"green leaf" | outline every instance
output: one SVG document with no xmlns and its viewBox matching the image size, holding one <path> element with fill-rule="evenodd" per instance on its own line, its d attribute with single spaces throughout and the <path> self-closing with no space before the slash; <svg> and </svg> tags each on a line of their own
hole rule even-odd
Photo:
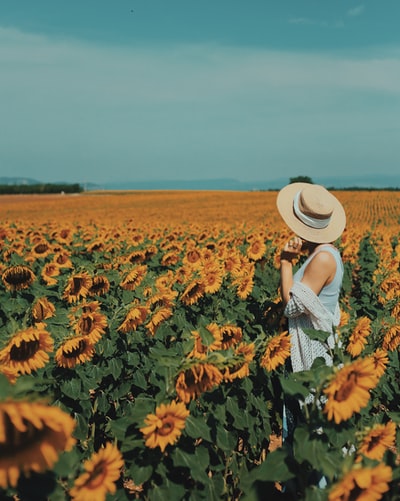
<svg viewBox="0 0 400 501">
<path fill-rule="evenodd" d="M 268 481 L 275 482 L 279 482 L 286 481 L 294 477 L 295 475 L 290 469 L 288 465 L 288 452 L 283 449 L 276 449 L 276 450 L 268 454 L 265 460 L 261 465 L 250 471 L 247 475 L 243 473 L 243 477 L 240 482 L 246 492 L 251 485 L 258 480 L 268 482 Z"/>
<path fill-rule="evenodd" d="M 320 330 L 313 329 L 309 329 L 305 328 L 304 331 L 310 339 L 315 340 L 322 342 L 326 342 L 328 338 L 328 337 L 333 333 Z"/>
<path fill-rule="evenodd" d="M 199 327 L 198 328 L 198 332 L 199 332 L 202 343 L 205 346 L 209 346 L 214 342 L 215 342 L 214 336 L 212 334 L 209 330 L 202 326 L 201 326 Z"/>
<path fill-rule="evenodd" d="M 133 480 L 136 485 L 140 485 L 150 479 L 153 473 L 153 466 L 151 465 L 141 466 L 142 465 L 137 465 L 133 463 L 129 468 L 129 472 L 132 477 Z"/>
<path fill-rule="evenodd" d="M 87 439 L 88 433 L 88 423 L 84 416 L 80 414 L 75 413 L 74 416 L 75 422 L 76 420 L 77 425 L 73 434 L 75 438 L 76 438 L 81 441 L 85 441 Z"/>
<path fill-rule="evenodd" d="M 123 364 L 122 360 L 115 358 L 109 359 L 108 366 L 113 377 L 115 381 L 117 381 L 122 372 Z"/>
<path fill-rule="evenodd" d="M 223 477 L 219 474 L 213 474 L 212 478 L 208 481 L 205 487 L 205 491 L 203 499 L 207 501 L 220 501 L 225 497 L 223 495 L 225 491 L 225 482 Z"/>
<path fill-rule="evenodd" d="M 53 469 L 54 472 L 61 477 L 67 477 L 72 474 L 80 463 L 81 459 L 76 448 L 75 448 L 70 451 L 60 454 L 59 458 Z"/>
<path fill-rule="evenodd" d="M 159 486 L 155 487 L 149 491 L 149 499 L 152 501 L 160 501 L 173 500 L 184 499 L 185 493 L 185 488 L 181 485 L 171 482 L 164 478 L 164 483 Z"/>
<path fill-rule="evenodd" d="M 217 433 L 216 438 L 217 446 L 223 450 L 228 452 L 233 451 L 237 443 L 237 434 L 232 430 L 228 430 L 221 425 L 217 427 Z"/>
<path fill-rule="evenodd" d="M 281 377 L 280 380 L 283 392 L 289 395 L 302 397 L 304 400 L 309 394 L 311 391 L 302 384 L 294 379 L 295 376 L 288 377 Z"/>
<path fill-rule="evenodd" d="M 129 409 L 128 413 L 132 424 L 136 423 L 140 425 L 142 424 L 146 416 L 150 413 L 154 413 L 155 409 L 155 404 L 154 399 L 148 397 L 142 396 L 138 396 L 140 397 L 135 398 L 133 405 L 129 406 L 128 410 Z"/>
<path fill-rule="evenodd" d="M 137 370 L 133 373 L 132 378 L 132 385 L 133 385 L 144 390 L 146 390 L 148 386 L 147 380 L 146 379 L 144 375 L 141 370 Z"/>
<path fill-rule="evenodd" d="M 171 456 L 175 467 L 185 467 L 189 469 L 190 475 L 194 480 L 199 481 L 203 483 L 208 481 L 207 469 L 209 462 L 209 458 L 208 451 L 203 447 L 201 447 L 202 452 L 200 453 L 198 452 L 199 448 L 197 446 L 194 454 L 190 454 L 179 448 L 175 448 Z"/>
<path fill-rule="evenodd" d="M 110 420 L 107 425 L 107 430 L 111 431 L 113 435 L 117 440 L 123 442 L 126 437 L 127 430 L 131 423 L 131 419 L 125 416 L 117 419 Z"/>
<path fill-rule="evenodd" d="M 312 433 L 305 427 L 300 426 L 296 428 L 294 435 L 294 454 L 295 460 L 299 463 L 306 461 L 315 469 L 322 472 L 330 478 L 334 478 L 334 477 L 340 469 L 343 458 L 343 454 L 341 449 L 329 450 L 329 444 L 326 435 L 322 434 Z"/>
<path fill-rule="evenodd" d="M 70 379 L 72 380 L 67 380 L 62 383 L 61 386 L 61 392 L 68 397 L 69 397 L 75 400 L 79 400 L 81 392 L 82 384 L 80 379 Z"/>
<path fill-rule="evenodd" d="M 190 437 L 196 439 L 201 438 L 211 442 L 211 438 L 210 429 L 202 417 L 196 417 L 189 415 L 186 420 L 185 425 L 185 433 Z"/>
</svg>

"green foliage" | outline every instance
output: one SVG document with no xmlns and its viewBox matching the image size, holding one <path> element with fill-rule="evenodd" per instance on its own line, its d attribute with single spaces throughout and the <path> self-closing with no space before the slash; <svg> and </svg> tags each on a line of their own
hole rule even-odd
<svg viewBox="0 0 400 501">
<path fill-rule="evenodd" d="M 0 185 L 0 195 L 9 194 L 60 194 L 79 193 L 83 192 L 83 187 L 77 183 L 70 184 L 62 183 L 53 184 L 51 183 L 45 183 L 41 184 L 26 184 Z"/>
<path fill-rule="evenodd" d="M 14 333 L 32 324 L 32 303 L 39 297 L 46 297 L 55 305 L 55 315 L 44 321 L 56 344 L 47 365 L 21 377 L 11 386 L 3 376 L 0 380 L 0 401 L 8 399 L 44 399 L 72 415 L 76 421 L 76 447 L 70 452 L 62 454 L 52 471 L 21 480 L 16 489 L 8 489 L 3 495 L 22 497 L 29 490 L 40 488 L 44 495 L 55 500 L 65 497 L 82 468 L 82 463 L 107 442 L 116 443 L 123 454 L 125 465 L 114 499 L 133 499 L 132 485 L 139 489 L 139 498 L 149 500 L 215 500 L 262 499 L 276 491 L 276 483 L 294 485 L 299 499 L 312 500 L 327 499 L 327 490 L 318 490 L 311 478 L 325 476 L 329 489 L 355 462 L 360 433 L 367 427 L 392 420 L 399 423 L 398 393 L 400 369 L 398 351 L 389 353 L 389 365 L 365 408 L 340 425 L 328 420 L 324 412 L 325 388 L 337 368 L 351 360 L 341 344 L 332 349 L 333 367 L 327 366 L 322 359 L 317 359 L 311 370 L 288 375 L 282 366 L 269 373 L 259 364 L 269 338 L 279 332 L 282 309 L 277 300 L 279 274 L 273 260 L 274 249 L 268 248 L 268 257 L 255 263 L 254 284 L 250 296 L 241 300 L 227 276 L 218 291 L 206 294 L 193 304 L 184 304 L 179 300 L 186 285 L 175 280 L 171 288 L 176 294 L 172 312 L 152 334 L 147 327 L 149 317 L 134 330 L 123 334 L 119 328 L 133 305 L 143 305 L 156 289 L 155 281 L 169 272 L 177 273 L 183 253 L 178 264 L 168 267 L 161 264 L 162 251 L 143 259 L 148 268 L 143 281 L 131 291 L 120 287 L 121 277 L 136 265 L 125 261 L 121 269 L 116 265 L 117 257 L 127 256 L 134 250 L 146 250 L 149 244 L 146 240 L 137 246 L 124 241 L 116 251 L 89 251 L 89 242 L 78 232 L 72 236 L 70 248 L 73 269 L 61 268 L 56 285 L 46 286 L 41 273 L 53 255 L 31 260 L 30 265 L 36 279 L 27 290 L 9 291 L 0 283 L 1 312 L 0 317 L 1 341 L 0 349 L 4 348 Z M 176 443 L 167 445 L 165 451 L 146 446 L 141 429 L 147 416 L 154 413 L 158 405 L 176 400 L 176 382 L 178 374 L 193 363 L 187 356 L 194 348 L 193 331 L 198 332 L 203 345 L 208 349 L 215 340 L 207 327 L 210 323 L 239 326 L 243 333 L 243 343 L 254 344 L 255 356 L 245 377 L 224 381 L 187 403 L 190 414 Z M 81 302 L 69 304 L 64 295 L 67 280 L 82 269 L 92 276 L 104 275 L 111 285 L 107 294 L 91 295 L 90 301 L 99 301 L 100 311 L 107 318 L 107 327 L 96 344 L 93 358 L 72 368 L 59 367 L 55 357 L 56 350 L 72 335 L 71 316 Z M 378 299 L 380 283 L 372 281 L 380 259 L 367 235 L 361 244 L 356 266 L 349 268 L 347 288 L 351 290 L 352 322 L 365 314 L 372 320 L 375 332 L 364 352 L 369 354 L 382 344 L 380 325 L 389 313 Z M 281 433 L 283 394 L 302 401 L 301 422 L 295 431 L 293 448 L 286 443 L 271 452 L 271 435 Z M 244 360 L 231 348 L 206 351 L 205 360 L 222 370 L 239 367 Z M 393 468 L 393 483 L 386 499 L 397 489 L 400 477 L 393 452 L 387 451 L 384 461 Z M 309 336 L 321 342 L 326 342 L 327 333 L 309 329 Z M 21 265 L 22 258 L 15 256 L 8 259 Z M 10 245 L 6 243 L 2 248 L 3 260 Z M 160 250 L 163 241 L 152 241 Z M 345 333 L 342 340 L 347 343 L 349 333 Z"/>
<path fill-rule="evenodd" d="M 290 184 L 298 182 L 313 184 L 312 178 L 308 176 L 302 175 L 298 175 L 300 176 L 292 177 L 288 180 Z"/>
</svg>

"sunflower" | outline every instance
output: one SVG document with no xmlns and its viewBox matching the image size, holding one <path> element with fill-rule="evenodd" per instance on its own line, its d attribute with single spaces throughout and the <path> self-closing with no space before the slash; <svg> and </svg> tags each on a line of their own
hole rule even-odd
<svg viewBox="0 0 400 501">
<path fill-rule="evenodd" d="M 65 340 L 57 350 L 55 355 L 55 359 L 58 366 L 66 368 L 72 368 L 87 361 L 91 360 L 94 355 L 95 351 L 94 345 L 87 336 L 78 336 Z"/>
<path fill-rule="evenodd" d="M 147 272 L 147 265 L 138 265 L 132 270 L 128 273 L 126 275 L 121 282 L 120 285 L 123 289 L 131 291 L 135 290 L 140 284 L 143 280 Z"/>
<path fill-rule="evenodd" d="M 156 278 L 155 279 L 155 286 L 158 290 L 163 292 L 164 293 L 170 292 L 169 293 L 169 294 L 173 293 L 173 296 L 176 297 L 177 293 L 177 292 L 172 290 L 171 288 L 175 282 L 174 273 L 172 270 L 169 270 L 165 273 L 160 275 Z"/>
<path fill-rule="evenodd" d="M 31 312 L 34 323 L 41 322 L 50 318 L 54 316 L 55 312 L 55 307 L 46 297 L 41 297 L 34 301 Z"/>
<path fill-rule="evenodd" d="M 340 311 L 340 317 L 339 326 L 338 324 L 339 331 L 344 327 L 348 325 L 350 318 L 350 314 L 349 312 L 342 309 Z"/>
<path fill-rule="evenodd" d="M 105 275 L 97 275 L 92 278 L 92 284 L 89 290 L 89 294 L 92 295 L 106 295 L 110 289 L 110 283 L 108 279 Z"/>
<path fill-rule="evenodd" d="M 0 364 L 4 364 L 11 369 L 19 372 L 23 374 L 29 374 L 33 371 L 45 366 L 49 360 L 49 353 L 53 351 L 54 344 L 51 336 L 41 325 L 33 327 L 29 327 L 14 334 L 5 347 L 0 352 Z"/>
<path fill-rule="evenodd" d="M 45 240 L 41 239 L 33 246 L 30 252 L 31 256 L 32 256 L 36 259 L 40 258 L 44 258 L 48 256 L 48 255 L 52 253 L 52 248 L 50 244 Z"/>
<path fill-rule="evenodd" d="M 149 321 L 146 326 L 151 335 L 154 335 L 160 324 L 169 318 L 173 315 L 173 311 L 171 307 L 164 307 L 162 306 L 152 313 L 152 315 Z"/>
<path fill-rule="evenodd" d="M 395 320 L 400 321 L 400 302 L 396 302 L 396 303 L 393 307 L 392 311 L 391 312 L 391 316 L 394 317 Z"/>
<path fill-rule="evenodd" d="M 365 316 L 358 319 L 357 323 L 350 336 L 348 344 L 346 350 L 352 357 L 356 357 L 360 355 L 364 348 L 367 343 L 367 338 L 371 332 L 371 320 Z"/>
<path fill-rule="evenodd" d="M 143 250 L 136 250 L 131 253 L 125 258 L 125 262 L 132 264 L 136 264 L 144 262 L 146 259 L 146 252 Z"/>
<path fill-rule="evenodd" d="M 390 351 L 394 351 L 399 347 L 400 343 L 400 325 L 398 324 L 394 324 L 396 325 L 391 326 L 386 333 L 383 340 L 382 347 L 385 350 Z"/>
<path fill-rule="evenodd" d="M 238 253 L 235 251 L 227 251 L 226 256 L 225 254 L 223 258 L 224 260 L 224 268 L 226 272 L 231 274 L 233 276 L 237 276 L 240 274 L 241 268 L 241 260 Z"/>
<path fill-rule="evenodd" d="M 19 375 L 18 371 L 12 368 L 2 364 L 0 364 L 0 374 L 2 374 L 8 379 L 9 383 L 13 384 L 16 382 Z"/>
<path fill-rule="evenodd" d="M 187 250 L 183 258 L 183 263 L 188 265 L 191 267 L 198 267 L 201 265 L 202 257 L 202 253 L 200 249 L 196 248 L 192 248 L 188 250 Z"/>
<path fill-rule="evenodd" d="M 256 237 L 251 240 L 251 241 L 249 246 L 246 251 L 246 253 L 247 257 L 251 260 L 256 261 L 260 260 L 264 255 L 266 251 L 267 247 L 264 241 L 261 237 Z"/>
<path fill-rule="evenodd" d="M 234 353 L 234 357 L 238 359 L 236 363 L 232 366 L 230 366 L 224 371 L 223 376 L 224 381 L 232 382 L 234 379 L 247 377 L 250 372 L 249 366 L 255 355 L 255 347 L 253 343 L 247 344 L 243 342 L 239 344 L 236 348 Z"/>
<path fill-rule="evenodd" d="M 376 374 L 379 379 L 384 373 L 386 369 L 386 367 L 389 362 L 387 351 L 379 348 L 371 355 L 370 356 L 373 361 L 374 365 L 374 371 Z"/>
<path fill-rule="evenodd" d="M 163 453 L 168 444 L 173 445 L 179 438 L 185 425 L 186 418 L 189 416 L 189 412 L 186 408 L 185 403 L 173 401 L 168 404 L 162 404 L 157 407 L 154 414 L 148 414 L 144 421 L 145 425 L 139 429 L 145 437 L 145 445 L 150 448 L 160 447 Z"/>
<path fill-rule="evenodd" d="M 53 259 L 53 262 L 57 264 L 60 268 L 73 268 L 73 264 L 68 253 L 64 251 L 59 251 L 61 252 L 56 253 Z"/>
<path fill-rule="evenodd" d="M 167 266 L 165 267 L 171 266 L 175 266 L 180 260 L 180 254 L 178 253 L 174 250 L 170 250 L 163 255 L 161 261 L 162 266 Z"/>
<path fill-rule="evenodd" d="M 245 300 L 249 296 L 253 289 L 254 284 L 254 280 L 253 273 L 255 272 L 249 271 L 249 273 L 245 272 L 232 281 L 232 285 L 236 286 L 237 295 L 240 299 Z"/>
<path fill-rule="evenodd" d="M 65 227 L 53 232 L 52 237 L 60 243 L 70 243 L 68 242 L 72 237 L 72 230 L 69 228 Z"/>
<path fill-rule="evenodd" d="M 221 349 L 226 350 L 240 342 L 242 339 L 243 335 L 242 328 L 234 325 L 227 324 L 220 327 L 221 339 Z"/>
<path fill-rule="evenodd" d="M 144 306 L 134 305 L 128 312 L 124 320 L 117 330 L 125 334 L 131 331 L 136 331 L 137 327 L 145 322 L 147 316 L 149 312 L 148 308 Z"/>
<path fill-rule="evenodd" d="M 215 262 L 211 262 L 206 264 L 202 270 L 202 278 L 204 285 L 204 289 L 205 293 L 215 294 L 221 287 L 223 280 L 223 272 L 219 264 Z"/>
<path fill-rule="evenodd" d="M 204 295 L 205 291 L 205 287 L 204 283 L 202 279 L 195 279 L 189 283 L 183 292 L 180 298 L 182 303 L 186 305 L 192 305 L 198 302 L 199 299 Z"/>
<path fill-rule="evenodd" d="M 336 424 L 348 419 L 356 412 L 358 412 L 367 405 L 370 397 L 369 390 L 373 389 L 378 382 L 379 378 L 374 370 L 374 363 L 372 357 L 368 357 L 363 359 L 358 359 L 351 363 L 346 364 L 336 372 L 324 392 L 328 398 L 326 402 L 324 410 L 329 420 L 334 419 Z"/>
<path fill-rule="evenodd" d="M 382 460 L 386 450 L 394 448 L 396 439 L 396 425 L 392 420 L 385 424 L 376 424 L 371 428 L 364 431 L 361 443 L 358 449 L 358 453 L 370 459 L 380 461 Z"/>
<path fill-rule="evenodd" d="M 192 331 L 193 338 L 194 344 L 193 350 L 189 353 L 188 357 L 201 358 L 205 358 L 208 351 L 221 350 L 221 344 L 222 338 L 220 329 L 217 324 L 211 323 L 204 328 L 207 332 L 207 337 L 210 337 L 210 344 L 204 344 L 201 335 L 199 331 Z"/>
<path fill-rule="evenodd" d="M 107 318 L 104 314 L 97 312 L 87 312 L 82 314 L 78 321 L 74 325 L 74 330 L 76 334 L 83 336 L 87 336 L 91 344 L 95 344 L 102 336 L 105 332 L 107 325 Z"/>
<path fill-rule="evenodd" d="M 60 453 L 71 449 L 76 441 L 72 436 L 75 426 L 75 421 L 59 408 L 38 403 L 19 401 L 5 401 L 0 403 L 0 488 L 16 487 L 21 472 L 28 476 L 31 471 L 39 473 L 52 469 L 57 460 Z"/>
<path fill-rule="evenodd" d="M 397 273 L 391 273 L 381 284 L 381 289 L 385 294 L 385 299 L 390 300 L 396 298 L 400 295 L 400 273 L 396 272 Z"/>
<path fill-rule="evenodd" d="M 149 297 L 146 303 L 146 305 L 153 313 L 160 308 L 171 308 L 174 306 L 176 295 L 177 297 L 178 292 L 171 289 L 163 286 L 161 282 L 159 282 L 155 285 L 158 285 L 159 289 L 157 292 L 153 293 L 153 290 L 149 290 L 148 293 Z"/>
<path fill-rule="evenodd" d="M 100 239 L 92 242 L 86 247 L 88 252 L 90 253 L 97 252 L 103 252 L 105 248 L 104 240 Z"/>
<path fill-rule="evenodd" d="M 6 268 L 2 274 L 2 279 L 5 286 L 7 290 L 14 291 L 21 290 L 29 288 L 36 278 L 34 273 L 28 266 L 24 265 L 15 265 Z"/>
<path fill-rule="evenodd" d="M 70 303 L 78 302 L 80 300 L 86 298 L 92 285 L 92 279 L 86 271 L 81 273 L 77 273 L 69 277 L 68 281 L 63 294 L 63 299 L 66 299 Z"/>
<path fill-rule="evenodd" d="M 52 262 L 50 263 L 46 263 L 41 272 L 41 276 L 43 280 L 48 286 L 55 285 L 57 284 L 57 280 L 58 279 L 54 278 L 60 275 L 60 268 L 56 263 Z"/>
<path fill-rule="evenodd" d="M 328 501 L 350 501 L 355 500 L 364 501 L 377 501 L 381 499 L 384 493 L 389 490 L 389 484 L 392 479 L 392 471 L 390 467 L 383 464 L 373 467 L 368 467 L 364 468 L 356 466 L 343 477 L 338 483 L 334 485 L 329 494 Z"/>
<path fill-rule="evenodd" d="M 260 365 L 268 371 L 273 371 L 279 366 L 284 364 L 286 359 L 290 356 L 291 348 L 291 343 L 290 336 L 287 330 L 281 333 L 274 336 L 268 340 L 266 348 L 263 355 L 261 359 Z"/>
<path fill-rule="evenodd" d="M 104 447 L 93 453 L 90 459 L 86 460 L 83 465 L 85 472 L 80 475 L 75 481 L 73 486 L 69 493 L 71 497 L 74 501 L 105 501 L 108 493 L 113 495 L 116 491 L 116 483 L 119 479 L 121 475 L 121 470 L 125 464 L 121 453 L 116 446 L 108 442 Z"/>
<path fill-rule="evenodd" d="M 223 378 L 223 377 L 219 369 L 215 366 L 209 363 L 200 363 L 193 364 L 190 368 L 179 373 L 176 382 L 176 391 L 179 399 L 185 403 L 189 402 L 203 393 L 220 384 Z"/>
</svg>

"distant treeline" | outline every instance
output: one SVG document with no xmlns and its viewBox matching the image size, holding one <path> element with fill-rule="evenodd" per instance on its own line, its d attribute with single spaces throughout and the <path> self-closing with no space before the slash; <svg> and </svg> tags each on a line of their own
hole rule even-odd
<svg viewBox="0 0 400 501">
<path fill-rule="evenodd" d="M 46 183 L 42 184 L 37 184 L 15 185 L 0 185 L 0 195 L 3 194 L 51 194 L 58 193 L 58 194 L 65 193 L 63 194 L 72 193 L 80 193 L 84 191 L 83 187 L 77 183 L 73 184 L 57 184 Z"/>
<path fill-rule="evenodd" d="M 341 187 L 343 188 L 330 187 L 326 188 L 330 191 L 382 191 L 399 191 L 400 189 L 399 187 L 362 187 L 354 186 L 352 187 Z"/>
</svg>

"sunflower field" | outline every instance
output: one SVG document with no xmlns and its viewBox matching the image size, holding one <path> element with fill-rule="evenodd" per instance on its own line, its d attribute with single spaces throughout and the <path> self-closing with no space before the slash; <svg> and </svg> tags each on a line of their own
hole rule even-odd
<svg viewBox="0 0 400 501">
<path fill-rule="evenodd" d="M 339 243 L 345 267 L 337 345 L 330 351 L 335 362 L 331 368 L 318 358 L 310 371 L 293 374 L 284 370 L 291 348 L 279 294 L 279 256 L 284 242 L 291 236 L 275 208 L 276 192 L 87 192 L 73 195 L 2 195 L 0 206 L 0 499 L 10 500 L 208 500 L 241 500 L 288 499 L 288 485 L 296 485 L 296 500 L 400 500 L 400 457 L 398 448 L 400 431 L 400 191 L 335 191 L 347 211 L 347 227 Z M 301 403 L 301 417 L 290 448 L 282 439 L 283 396 Z M 309 335 L 324 342 L 328 333 L 310 330 Z"/>
</svg>

